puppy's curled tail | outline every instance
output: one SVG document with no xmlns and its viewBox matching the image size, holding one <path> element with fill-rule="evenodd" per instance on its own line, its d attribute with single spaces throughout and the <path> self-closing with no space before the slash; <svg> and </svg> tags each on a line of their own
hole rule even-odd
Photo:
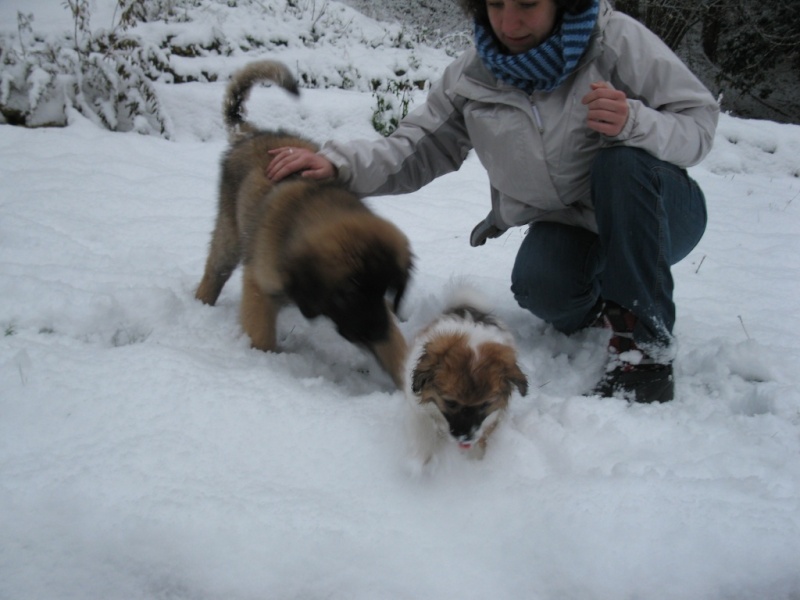
<svg viewBox="0 0 800 600">
<path fill-rule="evenodd" d="M 477 286 L 462 278 L 452 278 L 448 283 L 445 289 L 444 298 L 444 312 L 450 311 L 467 306 L 487 314 L 492 312 L 491 304 L 488 298 Z"/>
<path fill-rule="evenodd" d="M 223 108 L 223 115 L 225 124 L 230 136 L 235 137 L 243 133 L 253 132 L 256 128 L 245 120 L 245 103 L 253 86 L 260 82 L 271 81 L 295 96 L 299 96 L 299 91 L 296 80 L 287 67 L 281 62 L 269 60 L 252 62 L 234 73 L 227 87 Z"/>
</svg>

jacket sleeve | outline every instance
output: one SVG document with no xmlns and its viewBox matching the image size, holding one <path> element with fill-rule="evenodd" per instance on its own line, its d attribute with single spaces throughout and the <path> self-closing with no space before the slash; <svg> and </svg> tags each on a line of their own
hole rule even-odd
<svg viewBox="0 0 800 600">
<path fill-rule="evenodd" d="M 437 177 L 459 169 L 471 148 L 458 98 L 454 102 L 446 91 L 451 88 L 457 70 L 451 66 L 446 69 L 442 78 L 433 84 L 424 103 L 406 116 L 390 136 L 374 140 L 359 140 L 347 143 L 331 141 L 324 144 L 320 152 L 337 167 L 339 180 L 343 182 L 355 193 L 362 196 L 390 195 L 416 191 Z"/>
<path fill-rule="evenodd" d="M 620 134 L 609 139 L 612 143 L 616 142 L 645 149 L 656 157 L 684 168 L 698 164 L 710 151 L 718 122 L 719 106 L 709 91 L 679 58 L 653 33 L 626 15 L 617 12 L 612 19 L 616 31 L 606 31 L 617 40 L 610 46 L 616 50 L 613 86 L 627 93 L 630 111 L 628 121 Z"/>
</svg>

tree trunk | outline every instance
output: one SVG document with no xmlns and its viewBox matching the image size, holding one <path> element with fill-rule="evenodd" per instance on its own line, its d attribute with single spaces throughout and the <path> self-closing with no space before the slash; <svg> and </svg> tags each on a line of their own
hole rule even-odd
<svg viewBox="0 0 800 600">
<path fill-rule="evenodd" d="M 702 48 L 704 53 L 712 63 L 716 63 L 720 35 L 722 27 L 722 10 L 721 3 L 712 3 L 704 15 L 702 23 Z"/>
</svg>

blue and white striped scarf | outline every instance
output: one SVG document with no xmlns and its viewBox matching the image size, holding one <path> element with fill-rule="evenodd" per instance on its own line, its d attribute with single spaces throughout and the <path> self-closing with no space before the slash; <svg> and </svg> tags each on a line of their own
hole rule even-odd
<svg viewBox="0 0 800 600">
<path fill-rule="evenodd" d="M 486 66 L 497 78 L 523 90 L 530 95 L 534 90 L 543 91 L 551 91 L 559 86 L 574 70 L 586 49 L 599 12 L 599 0 L 594 0 L 590 8 L 579 14 L 564 13 L 562 22 L 558 30 L 538 46 L 526 52 L 513 55 L 502 53 L 495 39 L 489 30 L 475 22 L 474 32 L 477 51 Z"/>
</svg>

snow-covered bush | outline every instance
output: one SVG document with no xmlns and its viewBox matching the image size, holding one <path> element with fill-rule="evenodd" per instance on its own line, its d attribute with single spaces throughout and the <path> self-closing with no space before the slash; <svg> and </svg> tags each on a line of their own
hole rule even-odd
<svg viewBox="0 0 800 600">
<path fill-rule="evenodd" d="M 33 15 L 18 14 L 18 34 L 14 40 L 11 36 L 0 36 L 0 113 L 4 122 L 32 127 L 66 124 L 68 109 L 76 110 L 89 119 L 109 129 L 117 131 L 135 131 L 169 137 L 169 123 L 161 108 L 151 82 L 155 74 L 168 69 L 169 59 L 159 48 L 143 42 L 135 36 L 126 35 L 125 30 L 90 32 L 90 12 L 88 0 L 67 0 L 66 6 L 71 10 L 75 25 L 74 34 L 49 39 L 36 35 L 32 27 Z M 122 8 L 131 1 L 120 0 Z"/>
<path fill-rule="evenodd" d="M 386 137 L 390 135 L 397 127 L 400 121 L 408 112 L 411 101 L 410 94 L 413 88 L 411 83 L 406 79 L 401 80 L 393 80 L 382 82 L 375 82 L 373 93 L 376 103 L 372 118 L 372 123 L 374 130 Z"/>
<path fill-rule="evenodd" d="M 370 20 L 344 4 L 330 0 L 112 0 L 115 9 L 110 30 L 89 27 L 93 0 L 64 0 L 75 27 L 68 33 L 42 35 L 33 28 L 34 15 L 18 13 L 17 31 L 0 28 L 0 122 L 26 126 L 65 125 L 70 111 L 77 111 L 103 127 L 118 131 L 135 131 L 171 138 L 171 120 L 159 101 L 155 86 L 223 80 L 246 61 L 267 58 L 279 59 L 287 51 L 306 50 L 291 65 L 301 87 L 318 88 L 333 87 L 373 92 L 376 100 L 373 123 L 377 131 L 387 135 L 409 108 L 409 93 L 425 88 L 450 59 L 445 51 L 423 63 L 414 52 L 423 43 L 420 32 L 400 22 L 389 23 Z M 349 53 L 355 39 L 371 50 L 386 54 L 386 60 L 366 64 Z"/>
</svg>

